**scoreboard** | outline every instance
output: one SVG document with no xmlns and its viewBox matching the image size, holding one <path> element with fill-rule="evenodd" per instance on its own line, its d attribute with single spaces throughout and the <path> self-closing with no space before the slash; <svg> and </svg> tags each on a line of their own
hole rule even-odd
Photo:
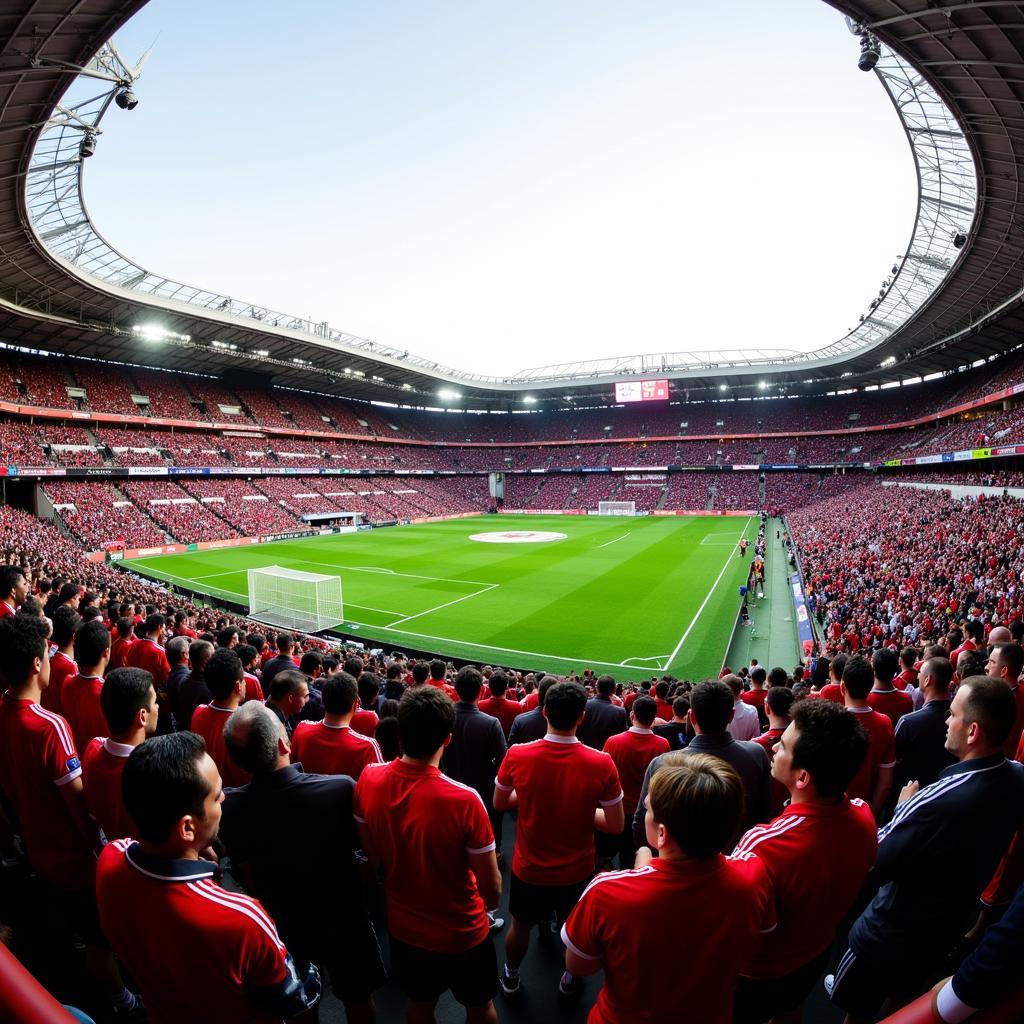
<svg viewBox="0 0 1024 1024">
<path fill-rule="evenodd" d="M 661 401 L 668 400 L 669 396 L 668 379 L 661 380 L 639 380 L 617 383 L 615 387 L 615 400 L 619 403 L 655 401 Z"/>
</svg>

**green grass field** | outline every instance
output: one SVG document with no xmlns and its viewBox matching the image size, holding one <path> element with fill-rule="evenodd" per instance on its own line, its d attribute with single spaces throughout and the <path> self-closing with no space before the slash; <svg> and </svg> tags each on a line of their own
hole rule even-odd
<svg viewBox="0 0 1024 1024">
<path fill-rule="evenodd" d="M 137 559 L 121 564 L 148 576 L 247 606 L 247 568 L 273 565 L 342 577 L 346 621 L 340 631 L 389 650 L 405 646 L 484 663 L 561 672 L 589 667 L 627 681 L 667 672 L 686 679 L 718 675 L 738 612 L 738 589 L 750 564 L 736 555 L 741 533 L 753 540 L 757 526 L 755 518 L 700 517 L 488 516 L 243 547 Z M 473 534 L 513 531 L 557 532 L 566 538 L 542 543 L 485 543 L 469 539 Z"/>
</svg>

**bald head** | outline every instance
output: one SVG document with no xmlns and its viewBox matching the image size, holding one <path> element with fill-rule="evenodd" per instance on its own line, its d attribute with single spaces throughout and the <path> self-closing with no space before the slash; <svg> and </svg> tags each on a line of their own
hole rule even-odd
<svg viewBox="0 0 1024 1024">
<path fill-rule="evenodd" d="M 290 745 L 283 724 L 267 707 L 258 701 L 251 701 L 244 704 L 230 716 L 224 730 L 225 743 L 230 756 L 240 767 L 254 775 L 266 774 L 289 765 Z"/>
<path fill-rule="evenodd" d="M 989 646 L 994 646 L 998 644 L 1009 643 L 1013 642 L 1013 637 L 1009 629 L 1004 626 L 997 626 L 990 631 L 988 640 Z"/>
</svg>

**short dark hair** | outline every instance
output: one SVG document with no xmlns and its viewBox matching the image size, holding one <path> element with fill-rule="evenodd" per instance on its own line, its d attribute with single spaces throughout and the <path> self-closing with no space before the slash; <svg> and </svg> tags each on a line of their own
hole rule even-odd
<svg viewBox="0 0 1024 1024">
<path fill-rule="evenodd" d="M 905 646 L 900 653 L 900 663 L 908 667 L 913 667 L 920 657 L 920 653 L 917 648 L 910 646 Z"/>
<path fill-rule="evenodd" d="M 483 676 L 477 667 L 467 665 L 460 669 L 455 678 L 454 683 L 455 690 L 462 701 L 471 703 L 478 698 L 483 686 Z"/>
<path fill-rule="evenodd" d="M 540 680 L 537 685 L 538 707 L 544 707 L 547 694 L 551 687 L 558 682 L 557 676 L 545 675 Z"/>
<path fill-rule="evenodd" d="M 681 719 L 686 717 L 691 707 L 689 697 L 685 696 L 677 696 L 673 701 L 672 707 L 674 716 Z"/>
<path fill-rule="evenodd" d="M 290 633 L 280 632 L 276 638 L 276 645 L 279 652 L 283 653 L 294 646 L 294 638 Z"/>
<path fill-rule="evenodd" d="M 893 648 L 883 647 L 874 652 L 872 656 L 872 667 L 874 676 L 880 683 L 890 683 L 899 670 L 899 656 Z"/>
<path fill-rule="evenodd" d="M 297 670 L 286 670 L 276 673 L 272 680 L 268 696 L 269 700 L 279 701 L 297 690 L 303 684 L 308 684 L 307 677 L 301 672 Z"/>
<path fill-rule="evenodd" d="M 357 681 L 348 673 L 341 671 L 325 680 L 321 689 L 321 694 L 324 706 L 326 712 L 333 715 L 345 715 L 352 711 L 358 699 Z"/>
<path fill-rule="evenodd" d="M 6 598 L 14 589 L 25 575 L 23 571 L 19 566 L 11 565 L 0 565 L 0 598 Z"/>
<path fill-rule="evenodd" d="M 380 684 L 377 675 L 371 672 L 364 672 L 359 675 L 357 682 L 357 686 L 358 698 L 362 704 L 367 705 L 376 701 L 380 691 Z"/>
<path fill-rule="evenodd" d="M 848 658 L 843 669 L 842 681 L 851 697 L 860 700 L 865 700 L 873 687 L 874 679 L 874 671 L 867 658 L 862 655 L 855 655 Z"/>
<path fill-rule="evenodd" d="M 90 667 L 96 665 L 102 658 L 104 652 L 110 648 L 110 635 L 106 627 L 98 620 L 92 620 L 79 627 L 74 636 L 74 647 L 75 661 L 82 667 Z"/>
<path fill-rule="evenodd" d="M 751 681 L 763 686 L 767 678 L 767 671 L 761 666 L 759 665 L 750 670 L 750 675 Z"/>
<path fill-rule="evenodd" d="M 781 717 L 789 717 L 795 698 L 793 691 L 787 687 L 772 687 L 766 692 L 765 702 L 769 710 L 774 714 Z"/>
<path fill-rule="evenodd" d="M 935 679 L 942 690 L 948 694 L 953 675 L 953 668 L 948 658 L 929 658 L 921 666 L 920 675 L 926 675 Z"/>
<path fill-rule="evenodd" d="M 643 728 L 649 728 L 653 722 L 657 714 L 657 704 L 655 700 L 649 697 L 639 697 L 633 704 L 631 710 L 636 723 Z"/>
<path fill-rule="evenodd" d="M 967 690 L 963 713 L 965 724 L 978 723 L 991 747 L 1000 747 L 1005 743 L 1013 728 L 1016 716 L 1016 701 L 1012 691 L 1002 679 L 981 675 L 965 678 L 960 685 L 960 691 Z"/>
<path fill-rule="evenodd" d="M 586 710 L 587 695 L 585 690 L 581 684 L 572 682 L 556 682 L 547 690 L 544 702 L 545 713 L 549 724 L 555 729 L 567 730 L 575 727 Z"/>
<path fill-rule="evenodd" d="M 443 680 L 446 674 L 447 666 L 445 662 L 439 659 L 435 659 L 430 662 L 429 669 L 430 677 L 435 680 Z"/>
<path fill-rule="evenodd" d="M 421 685 L 426 682 L 429 677 L 430 671 L 429 665 L 425 662 L 421 661 L 415 664 L 412 668 L 413 685 Z"/>
<path fill-rule="evenodd" d="M 401 747 L 405 754 L 414 758 L 430 757 L 439 749 L 452 731 L 454 723 L 454 705 L 448 696 L 439 688 L 431 686 L 417 686 L 406 691 L 399 704 L 398 719 Z"/>
<path fill-rule="evenodd" d="M 244 671 L 241 660 L 234 650 L 224 647 L 219 647 L 214 652 L 204 669 L 204 678 L 209 689 L 215 700 L 223 701 L 230 697 L 238 682 L 244 678 Z"/>
<path fill-rule="evenodd" d="M 830 798 L 841 797 L 860 768 L 868 749 L 868 737 L 855 715 L 838 704 L 828 700 L 805 699 L 798 702 L 793 710 L 793 722 L 799 735 L 792 752 L 792 767 L 807 771 L 811 777 L 819 796 Z"/>
<path fill-rule="evenodd" d="M 52 641 L 57 647 L 62 648 L 68 645 L 84 621 L 81 615 L 69 606 L 60 606 L 54 611 Z"/>
<path fill-rule="evenodd" d="M 767 673 L 767 680 L 769 688 L 777 686 L 785 686 L 789 678 L 787 671 L 783 668 L 779 667 L 774 667 Z"/>
<path fill-rule="evenodd" d="M 597 679 L 596 687 L 598 695 L 605 696 L 609 696 L 614 693 L 615 687 L 615 680 L 611 675 L 605 674 Z"/>
<path fill-rule="evenodd" d="M 137 825 L 140 839 L 158 844 L 167 841 L 175 824 L 186 814 L 202 819 L 204 815 L 204 803 L 209 793 L 209 786 L 198 768 L 207 750 L 203 739 L 195 733 L 184 731 L 148 739 L 133 750 L 124 767 L 122 778 L 122 798 L 127 811 Z"/>
<path fill-rule="evenodd" d="M 503 696 L 507 690 L 508 686 L 508 678 L 504 671 L 498 669 L 493 672 L 488 682 L 489 688 L 493 696 L 498 697 Z"/>
<path fill-rule="evenodd" d="M 249 644 L 239 644 L 234 649 L 244 668 L 254 662 L 258 658 L 259 653 L 255 647 Z"/>
<path fill-rule="evenodd" d="M 829 665 L 830 674 L 838 681 L 842 680 L 848 658 L 846 654 L 840 653 L 833 657 Z"/>
<path fill-rule="evenodd" d="M 961 652 L 957 660 L 956 669 L 961 679 L 965 679 L 971 676 L 982 676 L 986 674 L 988 656 L 984 649 L 972 649 Z"/>
<path fill-rule="evenodd" d="M 44 620 L 33 617 L 16 615 L 0 619 L 0 648 L 4 650 L 3 670 L 9 684 L 16 687 L 24 686 L 32 672 L 32 663 L 37 658 L 45 660 L 47 652 L 47 626 Z"/>
<path fill-rule="evenodd" d="M 363 659 L 354 655 L 349 655 L 344 659 L 343 666 L 343 670 L 352 676 L 357 679 L 365 670 Z"/>
<path fill-rule="evenodd" d="M 210 659 L 214 650 L 213 646 L 209 641 L 201 639 L 196 639 L 189 645 L 188 652 L 188 659 L 190 663 L 192 671 L 202 670 Z"/>
<path fill-rule="evenodd" d="M 733 695 L 734 701 L 738 699 L 743 689 L 743 682 L 741 677 L 735 674 L 730 673 L 722 677 L 720 681 L 730 689 Z"/>
<path fill-rule="evenodd" d="M 1024 668 L 1024 649 L 1020 644 L 1011 642 L 996 644 L 993 648 L 993 654 L 997 654 L 998 664 L 1009 669 L 1011 678 L 1016 682 Z"/>
<path fill-rule="evenodd" d="M 708 734 L 720 734 L 726 731 L 729 721 L 729 716 L 733 713 L 735 700 L 732 689 L 722 681 L 708 680 L 697 684 L 690 693 L 691 712 L 702 732 Z"/>
<path fill-rule="evenodd" d="M 154 686 L 154 680 L 151 673 L 141 668 L 123 667 L 111 671 L 106 677 L 100 691 L 100 705 L 110 731 L 112 735 L 118 735 L 126 732 L 132 726 L 136 713 L 149 705 L 149 695 Z"/>
<path fill-rule="evenodd" d="M 650 807 L 654 820 L 665 827 L 673 839 L 688 856 L 702 861 L 711 859 L 731 843 L 737 831 L 744 804 L 744 793 L 740 776 L 730 765 L 718 758 L 705 754 L 689 754 L 675 752 L 664 757 L 650 779 L 649 792 Z"/>
<path fill-rule="evenodd" d="M 78 597 L 81 592 L 81 588 L 79 584 L 75 582 L 67 582 L 61 586 L 58 596 L 58 604 L 62 604 L 73 598 Z"/>
<path fill-rule="evenodd" d="M 322 660 L 322 656 L 317 651 L 306 651 L 300 658 L 299 670 L 307 675 L 311 675 L 318 669 L 322 669 L 323 665 Z"/>
<path fill-rule="evenodd" d="M 159 613 L 151 613 L 145 620 L 143 628 L 145 633 L 148 634 L 155 632 L 160 628 L 166 625 L 166 621 L 165 616 Z"/>
</svg>

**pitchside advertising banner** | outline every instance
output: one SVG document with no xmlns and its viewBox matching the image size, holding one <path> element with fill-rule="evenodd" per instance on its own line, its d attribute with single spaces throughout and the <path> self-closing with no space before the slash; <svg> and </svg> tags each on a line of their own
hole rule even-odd
<svg viewBox="0 0 1024 1024">
<path fill-rule="evenodd" d="M 799 640 L 805 651 L 807 643 L 813 645 L 814 637 L 802 581 L 800 573 L 795 573 L 790 576 L 790 580 Z"/>
</svg>

